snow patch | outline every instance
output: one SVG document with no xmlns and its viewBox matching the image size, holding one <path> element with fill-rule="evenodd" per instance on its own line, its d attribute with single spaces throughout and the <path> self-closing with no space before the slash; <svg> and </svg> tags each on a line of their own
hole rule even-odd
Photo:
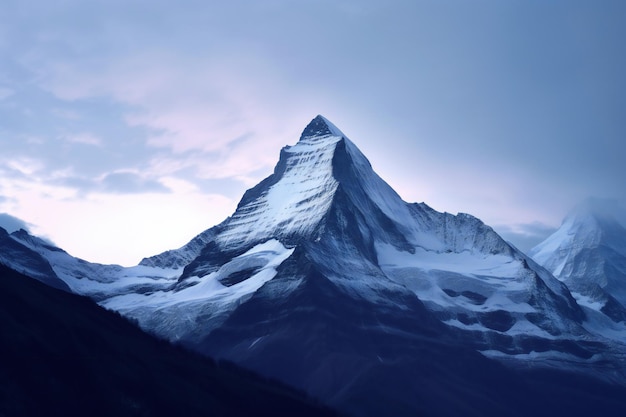
<svg viewBox="0 0 626 417">
<path fill-rule="evenodd" d="M 256 246 L 225 264 L 218 270 L 208 275 L 187 280 L 194 284 L 179 290 L 156 291 L 149 294 L 125 294 L 110 298 L 102 302 L 103 307 L 119 311 L 138 320 L 143 327 L 175 339 L 185 338 L 189 333 L 199 331 L 197 322 L 201 321 L 203 333 L 217 325 L 235 308 L 276 275 L 276 268 L 293 253 L 294 248 L 287 248 L 278 241 L 273 239 Z M 228 287 L 219 282 L 233 272 L 240 272 L 232 266 L 240 265 L 244 272 L 251 261 L 258 268 L 247 278 Z"/>
</svg>

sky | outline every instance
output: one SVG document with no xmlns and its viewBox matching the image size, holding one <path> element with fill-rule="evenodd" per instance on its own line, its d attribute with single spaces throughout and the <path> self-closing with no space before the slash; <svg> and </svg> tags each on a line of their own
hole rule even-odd
<svg viewBox="0 0 626 417">
<path fill-rule="evenodd" d="M 471 213 L 522 249 L 528 249 L 553 231 L 573 205 L 590 196 L 626 201 L 626 2 L 606 0 L 331 0 L 136 1 L 98 0 L 3 0 L 0 16 L 0 214 L 0 223 L 14 228 L 18 223 L 86 261 L 133 265 L 144 257 L 181 246 L 199 233 L 231 215 L 244 191 L 271 173 L 283 146 L 295 144 L 307 123 L 320 113 L 341 129 L 367 156 L 375 169 L 407 202 L 424 202 L 439 211 Z"/>
</svg>

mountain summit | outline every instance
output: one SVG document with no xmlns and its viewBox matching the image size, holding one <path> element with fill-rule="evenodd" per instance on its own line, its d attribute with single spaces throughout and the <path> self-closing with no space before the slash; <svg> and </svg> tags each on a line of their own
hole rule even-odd
<svg viewBox="0 0 626 417">
<path fill-rule="evenodd" d="M 305 129 L 296 145 L 283 148 L 280 155 L 280 159 L 272 175 L 245 193 L 234 214 L 226 223 L 225 227 L 218 240 L 221 247 L 234 247 L 260 241 L 270 236 L 280 238 L 288 241 L 311 236 L 332 202 L 338 183 L 333 173 L 336 164 L 335 157 L 337 145 L 346 140 L 341 132 L 321 116 L 317 116 Z"/>
<path fill-rule="evenodd" d="M 334 125 L 331 122 L 321 115 L 318 115 L 308 124 L 302 133 L 300 140 L 311 137 L 316 137 L 335 136 L 344 137 L 344 134 Z"/>
</svg>

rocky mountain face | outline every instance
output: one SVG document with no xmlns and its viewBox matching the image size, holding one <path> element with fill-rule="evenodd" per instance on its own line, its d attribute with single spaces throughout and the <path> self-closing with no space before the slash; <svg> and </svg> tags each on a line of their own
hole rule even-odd
<svg viewBox="0 0 626 417">
<path fill-rule="evenodd" d="M 212 357 L 227 359 L 302 389 L 336 407 L 356 415 L 550 415 L 556 411 L 597 410 L 597 398 L 603 398 L 602 412 L 609 414 L 626 406 L 620 398 L 625 383 L 623 359 L 626 349 L 618 337 L 607 338 L 590 327 L 588 309 L 563 281 L 503 240 L 496 232 L 471 215 L 440 213 L 423 204 L 407 204 L 373 170 L 367 158 L 336 126 L 320 115 L 305 128 L 297 144 L 283 148 L 273 174 L 245 193 L 232 217 L 200 234 L 184 247 L 145 259 L 135 268 L 89 264 L 16 235 L 10 236 L 48 260 L 56 275 L 75 292 L 90 295 L 102 305 L 137 321 L 142 328 Z"/>
</svg>

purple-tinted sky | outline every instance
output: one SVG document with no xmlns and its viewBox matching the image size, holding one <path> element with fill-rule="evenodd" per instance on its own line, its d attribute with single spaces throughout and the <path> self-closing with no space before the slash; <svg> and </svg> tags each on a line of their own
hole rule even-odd
<svg viewBox="0 0 626 417">
<path fill-rule="evenodd" d="M 0 17 L 0 210 L 28 222 L 33 232 L 46 236 L 71 253 L 91 261 L 132 264 L 149 255 L 178 246 L 231 214 L 244 190 L 271 173 L 281 147 L 296 142 L 302 129 L 316 114 L 323 114 L 345 132 L 369 158 L 376 171 L 407 201 L 423 201 L 440 211 L 470 212 L 525 249 L 556 227 L 569 208 L 590 195 L 626 200 L 626 1 L 438 0 L 423 1 L 309 0 L 158 1 L 74 0 L 46 1 L 4 0 Z"/>
</svg>

